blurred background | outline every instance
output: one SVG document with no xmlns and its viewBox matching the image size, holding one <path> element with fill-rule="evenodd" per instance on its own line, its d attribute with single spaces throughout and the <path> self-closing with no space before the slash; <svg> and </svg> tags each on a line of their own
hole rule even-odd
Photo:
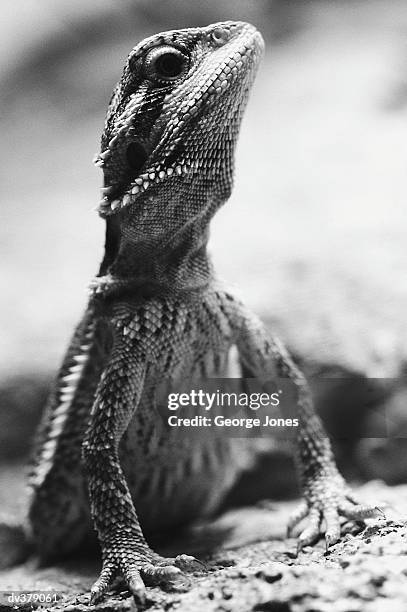
<svg viewBox="0 0 407 612">
<path fill-rule="evenodd" d="M 0 167 L 1 214 L 0 393 L 0 459 L 2 463 L 0 505 L 21 485 L 21 468 L 51 381 L 74 326 L 86 302 L 86 288 L 102 256 L 104 226 L 92 208 L 98 204 L 102 174 L 90 163 L 98 147 L 108 100 L 129 51 L 141 39 L 160 30 L 200 25 L 228 18 L 253 22 L 266 38 L 267 51 L 246 112 L 238 148 L 235 188 L 231 199 L 214 220 L 210 247 L 218 271 L 284 340 L 310 378 L 335 378 L 335 385 L 315 385 L 318 405 L 337 440 L 337 451 L 343 468 L 359 479 L 382 477 L 389 482 L 402 482 L 407 475 L 404 440 L 394 437 L 407 429 L 405 381 L 407 348 L 407 266 L 406 247 L 407 225 L 407 4 L 401 0 L 202 0 L 196 3 L 185 0 L 24 0 L 20 3 L 3 0 L 0 28 L 0 85 L 2 160 Z M 366 439 L 384 405 L 388 415 L 388 438 Z M 344 430 L 353 432 L 353 440 L 340 440 Z"/>
</svg>

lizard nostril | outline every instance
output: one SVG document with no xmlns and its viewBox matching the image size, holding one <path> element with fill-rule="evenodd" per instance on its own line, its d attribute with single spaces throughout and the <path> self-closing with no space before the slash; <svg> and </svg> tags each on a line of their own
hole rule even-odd
<svg viewBox="0 0 407 612">
<path fill-rule="evenodd" d="M 127 162 L 132 171 L 139 173 L 147 158 L 147 154 L 145 148 L 138 142 L 131 142 L 127 148 L 126 152 L 126 156 Z"/>
<path fill-rule="evenodd" d="M 210 37 L 213 43 L 217 46 L 221 46 L 225 44 L 229 40 L 230 36 L 230 32 L 224 28 L 218 27 L 212 31 Z"/>
</svg>

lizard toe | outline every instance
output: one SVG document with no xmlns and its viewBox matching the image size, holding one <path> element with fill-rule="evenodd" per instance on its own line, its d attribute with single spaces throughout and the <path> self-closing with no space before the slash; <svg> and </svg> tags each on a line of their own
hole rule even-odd
<svg viewBox="0 0 407 612">
<path fill-rule="evenodd" d="M 154 586 L 158 585 L 163 586 L 167 585 L 168 586 L 182 579 L 183 575 L 181 569 L 170 563 L 172 559 L 168 559 L 156 564 L 150 563 L 145 564 L 141 569 L 141 573 L 146 584 L 150 586 Z"/>
<path fill-rule="evenodd" d="M 146 564 L 141 568 L 141 572 L 143 579 L 147 585 L 151 586 L 158 585 L 162 587 L 175 588 L 185 587 L 188 588 L 190 584 L 188 578 L 184 573 L 193 573 L 205 571 L 206 565 L 191 555 L 181 554 L 173 558 L 155 557 L 152 562 Z"/>
<path fill-rule="evenodd" d="M 158 586 L 164 590 L 173 591 L 187 591 L 191 585 L 190 581 L 180 569 L 174 565 L 170 564 L 175 559 L 166 559 L 157 564 L 149 563 L 145 564 L 141 569 L 141 574 L 145 583 L 149 586 Z M 167 566 L 163 564 L 167 562 Z"/>
<path fill-rule="evenodd" d="M 146 588 L 142 578 L 139 571 L 133 568 L 128 572 L 126 574 L 125 579 L 127 583 L 129 589 L 136 603 L 141 606 L 145 606 L 146 596 Z"/>
<path fill-rule="evenodd" d="M 303 500 L 296 508 L 292 513 L 289 518 L 287 525 L 287 537 L 290 537 L 291 534 L 296 525 L 299 523 L 308 515 L 309 511 L 307 503 Z"/>
<path fill-rule="evenodd" d="M 341 508 L 341 512 L 346 518 L 350 518 L 354 520 L 361 520 L 381 516 L 386 519 L 383 509 L 379 505 L 361 504 L 357 497 L 349 489 L 346 493 L 344 501 Z"/>
<path fill-rule="evenodd" d="M 174 561 L 175 565 L 183 571 L 188 572 L 206 571 L 206 565 L 191 555 L 181 554 L 176 556 Z"/>
<path fill-rule="evenodd" d="M 303 531 L 300 534 L 297 540 L 297 554 L 305 547 L 310 545 L 314 543 L 318 538 L 320 534 L 321 518 L 321 512 L 317 508 L 313 508 L 308 511 L 307 525 Z"/>
<path fill-rule="evenodd" d="M 103 567 L 99 577 L 93 585 L 91 589 L 90 598 L 90 605 L 93 605 L 99 602 L 108 589 L 111 583 L 113 577 L 115 573 L 115 569 L 113 565 L 107 562 Z"/>
<path fill-rule="evenodd" d="M 297 553 L 303 548 L 312 544 L 322 535 L 324 535 L 327 550 L 339 541 L 341 534 L 341 517 L 356 521 L 377 517 L 384 514 L 378 506 L 360 504 L 341 476 L 337 473 L 329 476 L 325 474 L 306 483 L 305 492 L 305 500 L 291 517 L 288 524 L 288 533 L 307 516 L 307 524 L 305 528 L 300 534 L 297 541 Z"/>
<path fill-rule="evenodd" d="M 91 590 L 90 604 L 98 603 L 112 586 L 113 580 L 117 577 L 122 578 L 125 586 L 130 590 L 137 605 L 144 606 L 146 598 L 146 586 L 158 586 L 166 590 L 187 591 L 192 584 L 184 572 L 202 572 L 205 566 L 193 556 L 182 554 L 172 558 L 166 558 L 158 554 L 146 545 L 136 551 L 133 544 L 125 543 L 118 547 L 104 548 L 104 561 L 100 575 Z"/>
<path fill-rule="evenodd" d="M 104 563 L 99 577 L 92 587 L 91 590 L 90 604 L 92 605 L 100 601 L 102 598 L 111 587 L 114 578 L 119 575 L 123 578 L 124 583 L 133 596 L 136 604 L 144 606 L 146 597 L 146 588 L 143 580 L 141 576 L 140 564 L 129 555 L 123 555 L 114 560 L 111 556 Z"/>
<path fill-rule="evenodd" d="M 180 554 L 175 557 L 171 558 L 159 558 L 155 565 L 162 566 L 174 566 L 179 569 L 183 572 L 201 572 L 206 570 L 206 565 L 201 561 L 190 555 Z"/>
</svg>

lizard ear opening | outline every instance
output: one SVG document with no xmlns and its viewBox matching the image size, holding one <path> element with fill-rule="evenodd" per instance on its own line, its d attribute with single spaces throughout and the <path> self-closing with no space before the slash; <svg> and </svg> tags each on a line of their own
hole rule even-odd
<svg viewBox="0 0 407 612">
<path fill-rule="evenodd" d="M 127 162 L 130 168 L 135 174 L 139 174 L 142 168 L 146 161 L 147 157 L 147 153 L 144 147 L 139 142 L 135 141 L 130 143 L 127 148 L 126 152 L 126 156 Z"/>
</svg>

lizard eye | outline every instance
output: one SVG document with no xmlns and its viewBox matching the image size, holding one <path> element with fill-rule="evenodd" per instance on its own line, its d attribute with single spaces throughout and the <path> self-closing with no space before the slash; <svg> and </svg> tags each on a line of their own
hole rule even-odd
<svg viewBox="0 0 407 612">
<path fill-rule="evenodd" d="M 147 55 L 144 63 L 147 74 L 151 77 L 158 80 L 171 81 L 175 80 L 183 74 L 187 66 L 188 59 L 180 50 L 169 46 L 164 46 L 152 49 Z"/>
</svg>

